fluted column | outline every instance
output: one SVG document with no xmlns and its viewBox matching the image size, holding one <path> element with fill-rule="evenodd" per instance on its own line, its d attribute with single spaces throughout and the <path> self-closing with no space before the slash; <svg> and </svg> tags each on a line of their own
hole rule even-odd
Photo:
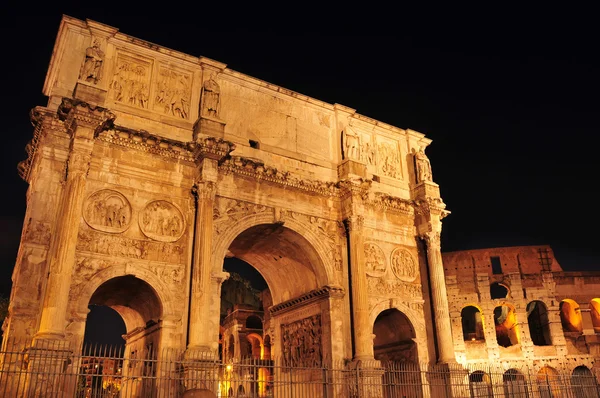
<svg viewBox="0 0 600 398">
<path fill-rule="evenodd" d="M 197 209 L 194 244 L 190 310 L 189 333 L 189 343 L 188 348 L 196 349 L 200 348 L 207 351 L 210 349 L 208 320 L 210 312 L 211 272 L 212 268 L 211 257 L 213 226 L 213 209 L 215 197 L 216 185 L 212 182 L 206 181 L 195 184 L 195 192 L 197 203 Z M 211 160 L 203 160 L 207 162 Z"/>
<path fill-rule="evenodd" d="M 65 124 L 71 136 L 71 142 L 64 186 L 49 250 L 48 263 L 49 272 L 39 329 L 36 335 L 36 339 L 64 338 L 65 334 L 67 307 L 75 258 L 75 251 L 85 191 L 87 174 L 91 158 L 95 135 L 110 121 L 114 119 L 114 115 L 104 108 L 94 107 L 76 101 L 64 100 L 59 111 L 65 119 Z"/>
<path fill-rule="evenodd" d="M 426 243 L 431 291 L 431 297 L 433 304 L 433 308 L 438 349 L 438 361 L 444 363 L 455 362 L 455 358 L 449 308 L 441 250 L 440 233 L 432 231 L 423 234 L 422 237 Z"/>
<path fill-rule="evenodd" d="M 353 328 L 355 347 L 354 360 L 368 360 L 373 359 L 373 347 L 372 328 L 369 322 L 369 313 L 366 272 L 364 260 L 364 244 L 363 225 L 364 221 L 362 216 L 351 216 L 345 220 L 349 238 L 351 282 L 352 307 L 354 323 Z"/>
</svg>

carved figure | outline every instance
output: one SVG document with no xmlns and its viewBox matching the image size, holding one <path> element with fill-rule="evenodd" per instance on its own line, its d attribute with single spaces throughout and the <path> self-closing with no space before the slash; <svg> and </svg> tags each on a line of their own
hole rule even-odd
<svg viewBox="0 0 600 398">
<path fill-rule="evenodd" d="M 96 84 L 100 81 L 101 77 L 101 71 L 103 63 L 104 57 L 104 52 L 100 49 L 100 45 L 99 40 L 95 39 L 92 46 L 87 48 L 85 55 L 85 59 L 80 72 L 79 79 Z"/>
<path fill-rule="evenodd" d="M 204 83 L 202 91 L 202 114 L 206 116 L 214 117 L 218 117 L 220 101 L 220 87 L 214 79 L 214 74 L 212 74 L 210 78 Z"/>
<path fill-rule="evenodd" d="M 415 158 L 418 180 L 418 182 L 428 181 L 432 181 L 432 173 L 429 159 L 428 158 L 421 147 L 419 147 L 415 154 Z"/>
<path fill-rule="evenodd" d="M 365 142 L 362 147 L 362 149 L 363 161 L 368 165 L 374 165 L 375 163 L 375 150 L 373 144 L 372 146 L 370 142 Z"/>
<path fill-rule="evenodd" d="M 360 144 L 360 138 L 356 132 L 349 127 L 343 130 L 343 147 L 344 151 L 343 155 L 344 159 L 360 160 L 360 151 L 361 153 Z"/>
</svg>

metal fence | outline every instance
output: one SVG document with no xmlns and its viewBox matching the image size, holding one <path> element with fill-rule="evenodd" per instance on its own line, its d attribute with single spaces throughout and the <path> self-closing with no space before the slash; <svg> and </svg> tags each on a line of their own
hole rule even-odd
<svg viewBox="0 0 600 398">
<path fill-rule="evenodd" d="M 352 398 L 461 397 L 600 398 L 600 389 L 595 375 L 587 367 L 581 366 L 562 372 L 550 367 L 543 367 L 536 370 L 525 367 L 504 368 L 487 363 L 466 365 L 436 365 L 388 361 L 359 362 L 345 361 L 333 362 L 320 366 L 303 366 L 273 359 L 249 359 L 233 362 L 224 361 L 211 355 L 192 355 L 180 350 L 152 350 L 151 346 L 139 349 L 99 346 L 86 347 L 81 353 L 73 353 L 63 342 L 50 342 L 31 344 L 8 342 L 0 353 L 0 397 L 73 397 L 77 398 L 140 397 L 262 397 L 295 398 L 347 397 Z"/>
</svg>

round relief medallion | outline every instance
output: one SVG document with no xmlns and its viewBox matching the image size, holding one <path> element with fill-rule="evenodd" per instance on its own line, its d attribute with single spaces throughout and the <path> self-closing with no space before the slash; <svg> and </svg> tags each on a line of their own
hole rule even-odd
<svg viewBox="0 0 600 398">
<path fill-rule="evenodd" d="M 83 213 L 84 219 L 91 228 L 102 231 L 112 233 L 120 233 L 125 231 L 130 225 L 132 216 L 132 209 L 127 199 L 120 193 L 116 191 L 106 189 L 97 191 L 89 196 L 85 204 Z"/>
<path fill-rule="evenodd" d="M 152 239 L 165 242 L 173 242 L 178 240 L 183 235 L 185 224 L 184 218 L 181 212 L 176 206 L 169 202 L 160 200 L 149 203 L 139 215 L 139 222 L 140 228 L 145 235 Z"/>
<path fill-rule="evenodd" d="M 372 243 L 364 243 L 365 258 L 366 272 L 369 276 L 376 277 L 380 277 L 384 275 L 386 270 L 386 265 L 385 256 L 382 250 L 376 244 Z"/>
<path fill-rule="evenodd" d="M 417 269 L 417 265 L 412 255 L 408 250 L 401 248 L 397 248 L 392 251 L 391 257 L 391 267 L 393 272 L 397 278 L 403 281 L 408 282 L 412 282 L 416 278 L 418 273 Z"/>
</svg>

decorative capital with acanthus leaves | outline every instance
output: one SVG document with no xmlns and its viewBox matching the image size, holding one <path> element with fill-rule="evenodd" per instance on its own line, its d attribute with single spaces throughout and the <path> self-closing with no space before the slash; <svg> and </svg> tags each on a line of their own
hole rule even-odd
<svg viewBox="0 0 600 398">
<path fill-rule="evenodd" d="M 194 158 L 197 163 L 204 159 L 211 159 L 216 160 L 219 162 L 226 158 L 230 153 L 234 151 L 236 147 L 234 143 L 219 138 L 209 137 L 199 138 L 194 142 L 188 143 L 188 147 L 193 151 Z"/>
</svg>

